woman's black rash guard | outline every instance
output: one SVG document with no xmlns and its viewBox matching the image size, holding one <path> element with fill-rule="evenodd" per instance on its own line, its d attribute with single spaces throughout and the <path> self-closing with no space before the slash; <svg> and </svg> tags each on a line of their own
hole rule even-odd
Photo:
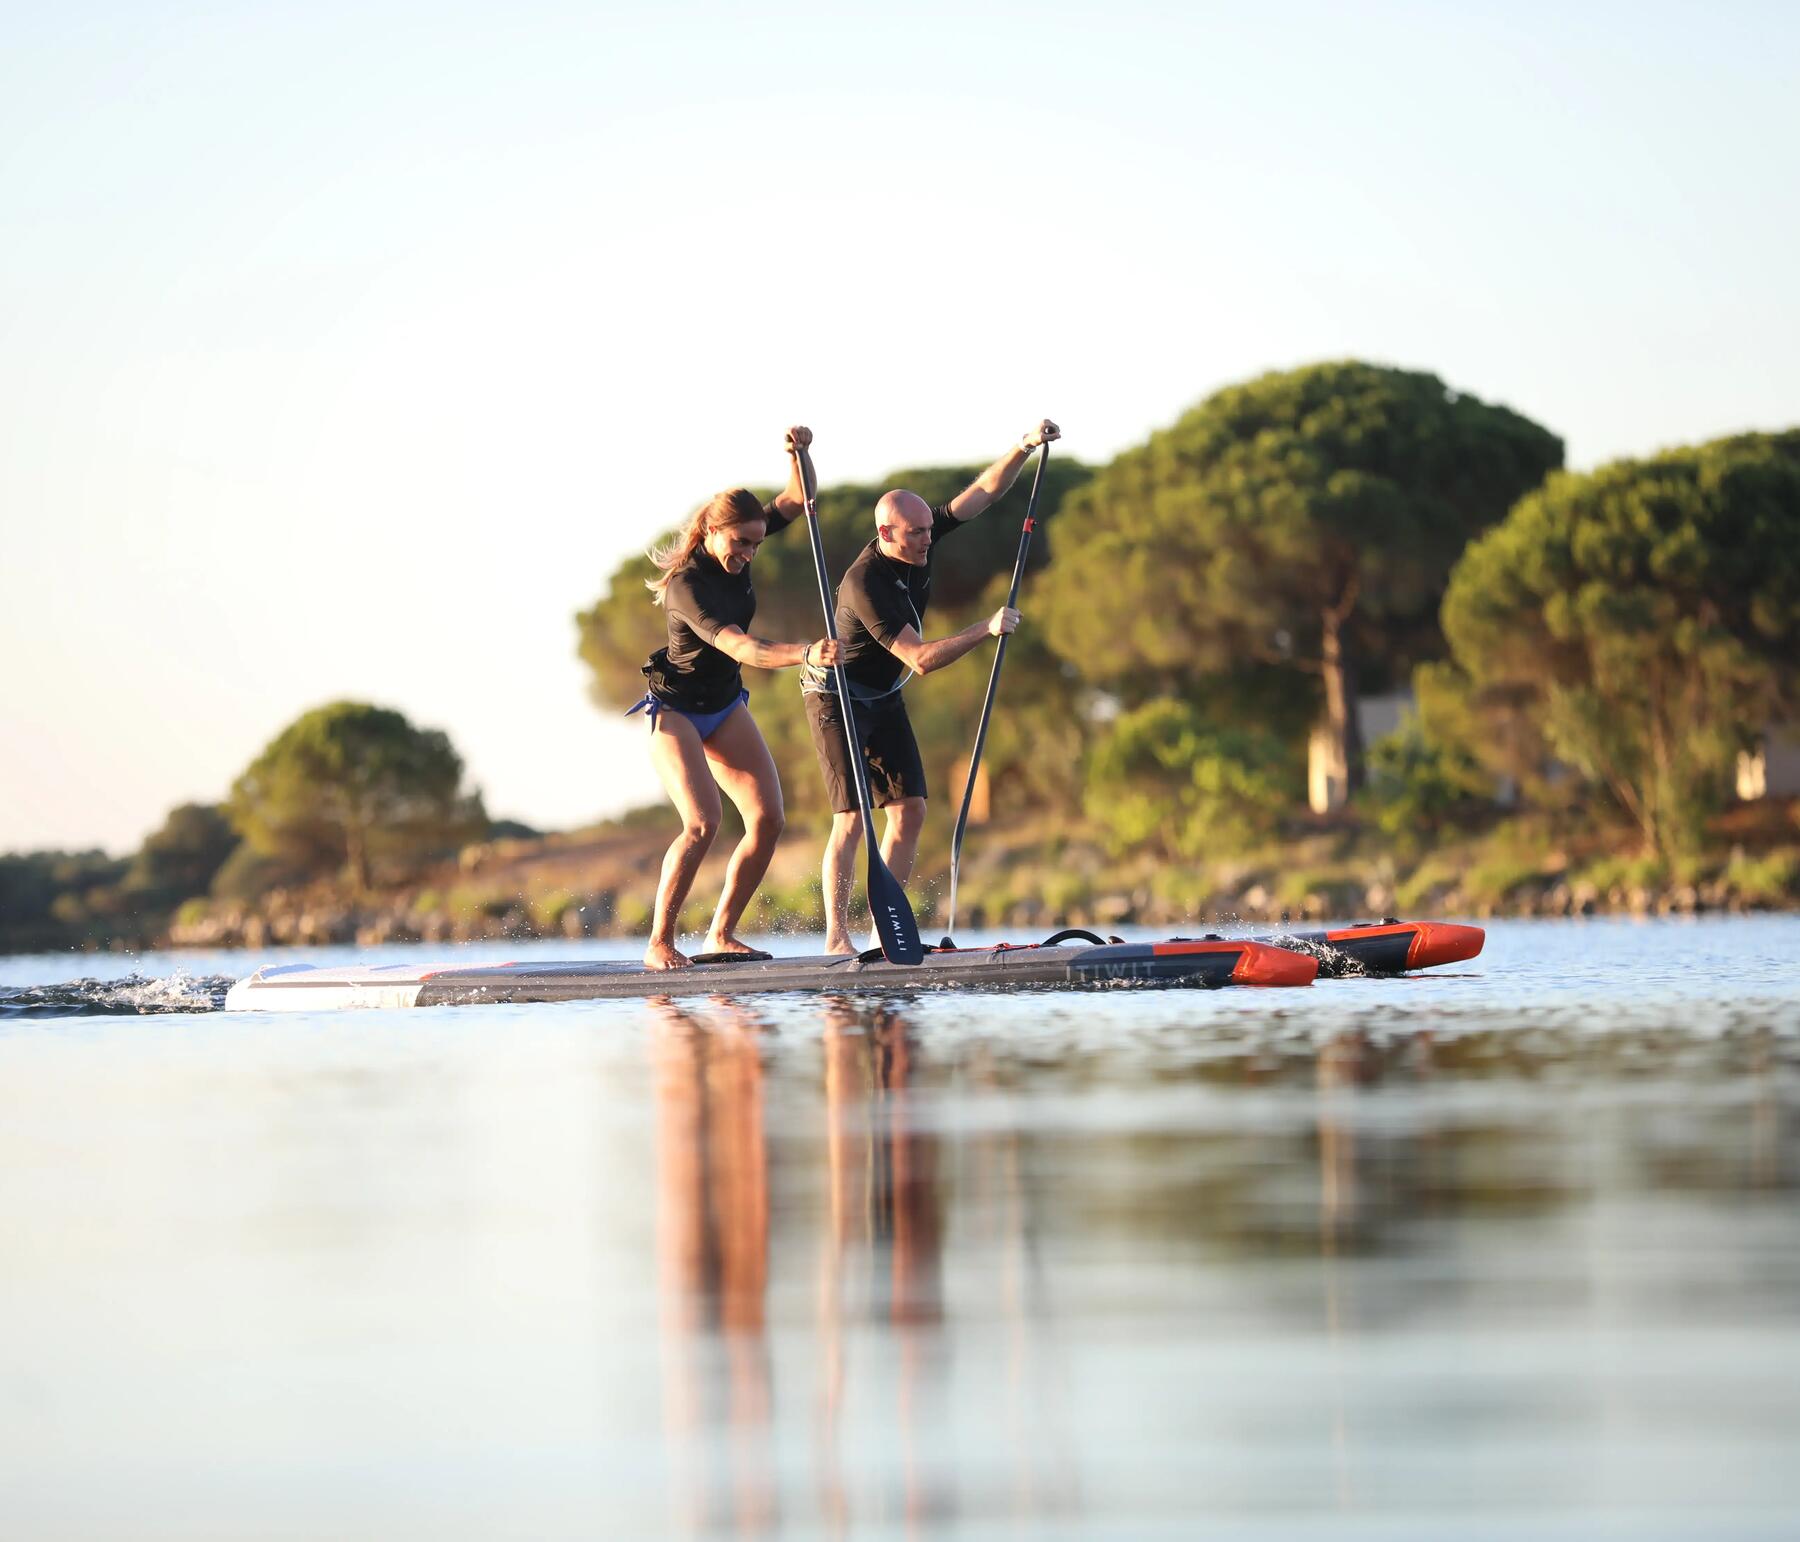
<svg viewBox="0 0 1800 1542">
<path fill-rule="evenodd" d="M 742 671 L 737 661 L 713 645 L 719 632 L 731 626 L 748 629 L 757 605 L 748 568 L 733 576 L 702 546 L 688 562 L 671 574 L 662 596 L 667 618 L 668 642 L 644 667 L 651 694 L 663 705 L 698 714 L 721 711 L 737 699 L 742 689 Z M 772 535 L 792 522 L 771 503 L 763 507 L 768 534 Z"/>
</svg>

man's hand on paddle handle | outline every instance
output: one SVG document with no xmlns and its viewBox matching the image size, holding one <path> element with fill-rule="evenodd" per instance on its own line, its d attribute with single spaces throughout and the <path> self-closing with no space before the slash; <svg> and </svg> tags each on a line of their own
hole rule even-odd
<svg viewBox="0 0 1800 1542">
<path fill-rule="evenodd" d="M 997 637 L 1014 632 L 1021 621 L 1020 612 L 1014 608 L 1002 606 L 988 621 L 987 630 L 989 634 Z"/>
<path fill-rule="evenodd" d="M 809 448 L 813 437 L 810 428 L 800 425 L 793 425 L 786 432 L 786 448 L 790 455 Z"/>
<path fill-rule="evenodd" d="M 841 644 L 839 640 L 830 638 L 822 638 L 806 645 L 801 663 L 818 668 L 832 668 L 841 661 Z"/>
<path fill-rule="evenodd" d="M 967 488 L 950 501 L 948 507 L 950 515 L 961 523 L 978 516 L 1006 494 L 1033 452 L 1043 445 L 1061 437 L 1061 429 L 1047 417 L 1024 433 L 1004 455 L 986 470 Z"/>
</svg>

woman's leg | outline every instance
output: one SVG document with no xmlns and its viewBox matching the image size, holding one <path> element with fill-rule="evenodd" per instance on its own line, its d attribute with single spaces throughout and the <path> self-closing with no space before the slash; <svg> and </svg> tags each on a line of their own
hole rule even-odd
<svg viewBox="0 0 1800 1542">
<path fill-rule="evenodd" d="M 749 902 L 765 874 L 786 820 L 777 769 L 748 707 L 730 713 L 703 745 L 713 778 L 738 809 L 745 831 L 729 862 L 723 889 L 706 942 L 706 951 L 727 952 L 751 951 L 734 935 Z"/>
<path fill-rule="evenodd" d="M 675 946 L 677 921 L 696 874 L 716 835 L 721 813 L 719 790 L 708 767 L 708 758 L 693 724 L 676 712 L 660 711 L 650 735 L 652 763 L 684 825 L 664 857 L 652 928 L 644 964 L 654 969 L 684 968 L 690 962 Z"/>
</svg>

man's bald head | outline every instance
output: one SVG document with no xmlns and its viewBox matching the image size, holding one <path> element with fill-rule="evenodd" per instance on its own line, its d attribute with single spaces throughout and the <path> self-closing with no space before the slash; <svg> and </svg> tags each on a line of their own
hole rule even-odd
<svg viewBox="0 0 1800 1542">
<path fill-rule="evenodd" d="M 891 490 L 883 495 L 877 503 L 875 512 L 878 530 L 885 525 L 901 523 L 915 527 L 929 528 L 932 518 L 930 507 L 921 496 L 906 490 Z"/>
<path fill-rule="evenodd" d="M 875 513 L 879 546 L 885 555 L 912 565 L 923 565 L 929 554 L 933 516 L 931 508 L 921 496 L 907 490 L 891 490 L 883 495 L 877 503 Z"/>
</svg>

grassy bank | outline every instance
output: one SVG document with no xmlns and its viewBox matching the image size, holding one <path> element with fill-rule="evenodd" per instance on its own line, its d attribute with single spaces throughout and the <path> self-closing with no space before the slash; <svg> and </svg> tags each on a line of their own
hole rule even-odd
<svg viewBox="0 0 1800 1542">
<path fill-rule="evenodd" d="M 1091 829 L 1023 820 L 975 828 L 965 842 L 958 927 L 1004 926 L 1027 932 L 1061 926 L 1165 925 L 1173 927 L 1355 916 L 1673 914 L 1800 908 L 1800 808 L 1765 802 L 1738 809 L 1718 821 L 1703 852 L 1671 864 L 1637 856 L 1628 833 L 1561 827 L 1550 816 L 1524 816 L 1407 847 L 1356 821 L 1308 824 L 1264 848 L 1187 864 L 1114 856 Z M 645 935 L 669 820 L 650 813 L 590 831 L 476 845 L 408 882 L 354 898 L 332 883 L 272 892 L 253 905 L 194 900 L 182 908 L 166 935 L 142 940 L 182 947 L 264 947 L 301 944 Z M 746 927 L 774 933 L 816 931 L 822 922 L 817 866 L 823 829 L 799 827 L 784 838 Z M 947 895 L 947 830 L 934 830 L 911 888 L 923 930 L 942 929 Z M 729 834 L 705 866 L 683 921 L 684 933 L 703 930 L 722 879 Z"/>
</svg>

